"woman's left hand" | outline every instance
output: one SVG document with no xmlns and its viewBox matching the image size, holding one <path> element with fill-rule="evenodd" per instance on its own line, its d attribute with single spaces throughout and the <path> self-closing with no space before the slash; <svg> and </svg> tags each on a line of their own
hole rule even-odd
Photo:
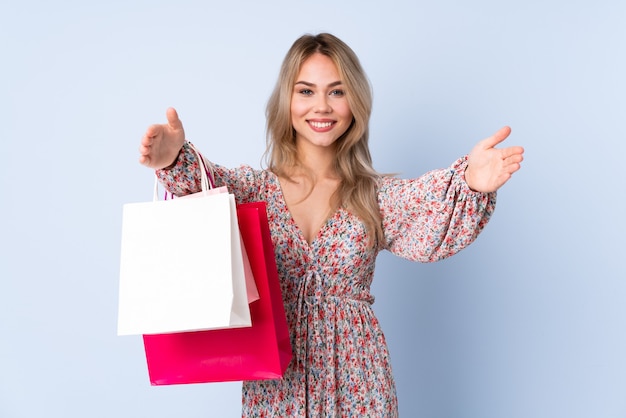
<svg viewBox="0 0 626 418">
<path fill-rule="evenodd" d="M 496 150 L 495 146 L 503 141 L 509 136 L 511 130 L 508 126 L 502 128 L 493 135 L 477 143 L 471 152 L 468 158 L 468 165 L 465 172 L 465 178 L 468 185 L 472 190 L 480 192 L 493 192 L 497 190 L 509 180 L 513 173 L 520 169 L 524 151 L 523 147 L 519 146 L 513 146 Z"/>
</svg>

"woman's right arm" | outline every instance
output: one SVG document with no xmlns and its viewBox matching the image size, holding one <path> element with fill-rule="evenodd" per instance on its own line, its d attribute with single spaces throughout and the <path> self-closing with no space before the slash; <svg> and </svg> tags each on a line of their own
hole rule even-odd
<svg viewBox="0 0 626 418">
<path fill-rule="evenodd" d="M 148 167 L 156 169 L 156 174 L 159 180 L 167 190 L 177 196 L 201 192 L 201 180 L 198 156 L 194 147 L 185 140 L 185 135 L 182 124 L 174 108 L 170 108 L 166 111 L 168 124 L 153 125 L 148 128 L 141 141 L 139 162 Z M 257 171 L 248 166 L 244 166 L 234 169 L 227 169 L 211 162 L 202 157 L 206 165 L 213 176 L 216 186 L 227 186 L 230 193 L 235 194 L 238 203 L 258 200 L 260 199 L 259 188 L 261 184 L 266 173 L 261 171 Z"/>
</svg>

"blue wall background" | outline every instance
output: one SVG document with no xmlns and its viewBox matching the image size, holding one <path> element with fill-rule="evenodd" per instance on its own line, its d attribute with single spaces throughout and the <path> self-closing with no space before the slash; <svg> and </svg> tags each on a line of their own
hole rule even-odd
<svg viewBox="0 0 626 418">
<path fill-rule="evenodd" d="M 239 383 L 162 387 L 149 387 L 140 338 L 116 336 L 118 268 L 122 204 L 151 198 L 152 173 L 137 163 L 138 141 L 148 124 L 163 121 L 167 106 L 178 108 L 190 139 L 214 160 L 226 165 L 246 163 L 258 166 L 264 145 L 264 108 L 282 59 L 291 42 L 305 32 L 331 31 L 349 43 L 361 58 L 376 91 L 372 124 L 372 151 L 377 169 L 412 177 L 448 164 L 471 149 L 474 143 L 508 123 L 514 130 L 508 142 L 526 147 L 524 167 L 500 193 L 498 207 L 490 224 L 474 245 L 450 260 L 428 265 L 415 264 L 384 254 L 380 257 L 374 288 L 377 312 L 387 336 L 398 387 L 401 415 L 441 418 L 626 418 L 626 370 L 624 232 L 625 81 L 626 6 L 617 0 L 433 1 L 241 1 L 218 2 L 184 1 L 84 2 L 0 1 L 0 188 L 2 195 L 0 209 L 0 417 L 230 417 L 239 415 Z"/>
</svg>

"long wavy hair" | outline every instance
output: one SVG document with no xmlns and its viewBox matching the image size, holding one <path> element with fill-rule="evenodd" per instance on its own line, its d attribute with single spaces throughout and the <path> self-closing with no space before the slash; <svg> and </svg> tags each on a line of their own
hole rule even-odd
<svg viewBox="0 0 626 418">
<path fill-rule="evenodd" d="M 294 168 L 300 167 L 296 147 L 296 135 L 292 123 L 290 108 L 293 88 L 302 65 L 312 54 L 319 53 L 330 58 L 336 66 L 345 89 L 347 100 L 353 115 L 353 120 L 349 128 L 336 142 L 335 169 L 340 179 L 340 184 L 333 196 L 330 203 L 335 210 L 341 206 L 358 216 L 364 223 L 368 233 L 370 246 L 383 239 L 382 223 L 377 198 L 377 180 L 380 176 L 373 168 L 368 144 L 369 134 L 369 123 L 372 107 L 372 92 L 370 83 L 356 55 L 348 45 L 333 35 L 326 33 L 316 35 L 305 35 L 296 40 L 287 53 L 282 64 L 277 82 L 268 102 L 266 110 L 267 128 L 267 148 L 265 154 L 265 159 L 268 169 L 280 176 L 289 177 Z"/>
</svg>

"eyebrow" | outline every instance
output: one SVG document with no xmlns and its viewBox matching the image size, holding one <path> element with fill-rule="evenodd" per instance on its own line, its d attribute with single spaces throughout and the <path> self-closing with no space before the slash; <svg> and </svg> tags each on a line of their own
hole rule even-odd
<svg viewBox="0 0 626 418">
<path fill-rule="evenodd" d="M 309 87 L 313 87 L 317 86 L 313 83 L 305 81 L 297 81 L 295 84 L 295 85 L 302 84 Z M 343 85 L 341 81 L 336 81 L 329 84 L 328 87 L 334 87 L 339 85 Z"/>
</svg>

